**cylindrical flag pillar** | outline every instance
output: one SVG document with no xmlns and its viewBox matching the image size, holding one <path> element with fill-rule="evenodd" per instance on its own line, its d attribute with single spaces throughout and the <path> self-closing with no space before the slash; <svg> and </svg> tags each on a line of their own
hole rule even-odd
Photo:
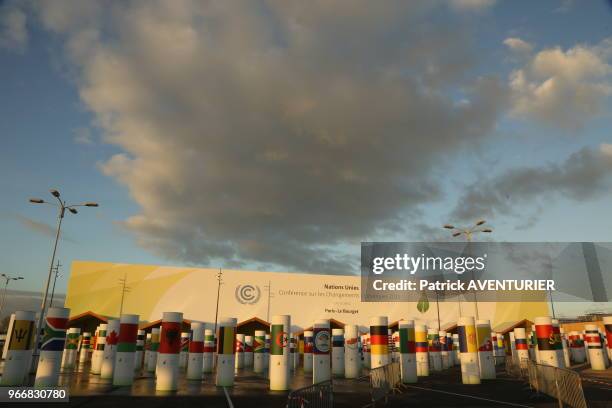
<svg viewBox="0 0 612 408">
<path fill-rule="evenodd" d="M 604 316 L 603 320 L 605 331 L 607 350 L 607 354 L 609 358 L 610 361 L 612 361 L 612 316 Z"/>
<path fill-rule="evenodd" d="M 452 334 L 453 342 L 453 347 L 452 345 L 455 364 L 456 365 L 460 365 L 460 357 L 459 342 L 459 338 L 458 334 L 454 333 L 456 334 Z"/>
<path fill-rule="evenodd" d="M 571 360 L 577 363 L 583 363 L 585 360 L 584 350 L 584 346 L 580 337 L 579 333 L 576 331 L 572 331 L 569 336 L 569 340 L 570 352 Z"/>
<path fill-rule="evenodd" d="M 244 366 L 248 368 L 253 367 L 254 360 L 253 343 L 253 336 L 247 335 L 245 336 L 244 355 Z"/>
<path fill-rule="evenodd" d="M 56 387 L 58 383 L 62 357 L 66 336 L 66 332 L 70 309 L 56 307 L 52 307 L 47 310 L 46 321 L 40 352 L 35 381 L 35 387 Z"/>
<path fill-rule="evenodd" d="M 203 362 L 204 336 L 204 324 L 199 322 L 191 322 L 191 330 L 189 344 L 189 350 L 187 370 L 187 380 L 202 380 Z"/>
<path fill-rule="evenodd" d="M 104 348 L 100 373 L 100 378 L 106 380 L 112 380 L 115 367 L 115 360 L 119 335 L 120 325 L 120 321 L 116 319 L 112 319 L 107 322 L 106 340 Z"/>
<path fill-rule="evenodd" d="M 528 347 L 529 359 L 535 362 L 536 358 L 535 350 L 536 346 L 536 340 L 535 331 L 532 330 L 529 334 L 528 337 Z"/>
<path fill-rule="evenodd" d="M 525 328 L 515 328 L 514 330 L 515 344 L 517 356 L 519 362 L 522 367 L 527 367 L 527 362 L 525 361 L 529 359 L 529 354 Z"/>
<path fill-rule="evenodd" d="M 296 345 L 297 347 L 296 339 L 293 334 L 294 333 L 290 333 L 289 338 L 289 350 L 290 354 L 289 361 L 290 371 L 294 371 L 297 369 L 296 362 Z"/>
<path fill-rule="evenodd" d="M 148 362 L 150 357 L 151 339 L 151 333 L 146 333 L 145 340 L 144 348 L 143 369 L 147 371 L 148 371 Z"/>
<path fill-rule="evenodd" d="M 369 333 L 367 333 L 362 336 L 362 343 L 363 363 L 364 367 L 368 368 L 368 370 L 371 366 L 371 362 L 370 341 L 370 337 Z"/>
<path fill-rule="evenodd" d="M 262 330 L 255 330 L 254 334 L 253 349 L 253 359 L 254 357 L 253 365 L 253 371 L 256 373 L 263 373 L 265 368 L 264 362 L 265 352 L 265 336 L 266 332 Z"/>
<path fill-rule="evenodd" d="M 392 357 L 392 361 L 397 362 L 399 362 L 399 353 L 400 355 L 399 349 L 399 345 L 400 341 L 399 336 L 399 331 L 397 331 L 392 333 L 391 337 L 392 339 L 391 343 L 392 349 L 392 354 L 391 352 Z"/>
<path fill-rule="evenodd" d="M 67 332 L 65 347 L 62 358 L 62 362 L 61 367 L 64 370 L 71 370 L 75 368 L 79 338 L 80 338 L 80 328 L 69 328 Z"/>
<path fill-rule="evenodd" d="M 138 330 L 137 334 L 136 345 L 135 357 L 134 364 L 134 370 L 138 372 L 142 367 L 143 362 L 143 358 L 145 339 L 145 330 Z"/>
<path fill-rule="evenodd" d="M 220 321 L 218 329 L 216 350 L 217 356 L 216 385 L 225 387 L 229 386 L 233 386 L 234 382 L 235 360 L 235 333 L 237 322 L 237 318 L 225 318 Z"/>
<path fill-rule="evenodd" d="M 428 342 L 427 339 L 427 329 L 425 325 L 415 325 L 415 345 L 417 368 L 417 376 L 428 376 L 429 374 Z"/>
<path fill-rule="evenodd" d="M 538 357 L 539 359 L 538 363 L 550 365 L 555 367 L 559 367 L 560 363 L 558 359 L 558 354 L 556 350 L 556 341 L 553 330 L 552 319 L 547 316 L 545 317 L 535 317 L 535 323 L 537 342 Z"/>
<path fill-rule="evenodd" d="M 151 328 L 151 339 L 150 344 L 149 357 L 147 363 L 147 371 L 150 373 L 154 373 L 156 369 L 157 363 L 157 359 L 160 341 L 160 328 Z"/>
<path fill-rule="evenodd" d="M 498 356 L 498 346 L 497 339 L 498 333 L 494 332 L 491 332 L 491 340 L 493 349 L 493 353 L 495 364 L 496 365 L 500 365 L 500 362 Z"/>
<path fill-rule="evenodd" d="M 90 361 L 91 338 L 91 333 L 89 332 L 85 332 L 82 334 L 80 351 L 79 358 L 79 362 L 80 364 L 84 364 Z"/>
<path fill-rule="evenodd" d="M 113 386 L 127 386 L 133 384 L 134 374 L 134 364 L 138 327 L 139 315 L 129 314 L 123 314 L 120 318 L 120 327 L 118 340 L 114 373 L 113 378 Z"/>
<path fill-rule="evenodd" d="M 236 334 L 235 339 L 235 370 L 238 370 L 244 368 L 244 360 L 245 362 L 244 354 L 244 350 L 245 334 Z"/>
<path fill-rule="evenodd" d="M 478 350 L 478 358 L 480 369 L 480 375 L 481 379 L 496 379 L 495 363 L 492 351 L 490 320 L 476 320 L 476 330 Z"/>
<path fill-rule="evenodd" d="M 450 368 L 456 364 L 455 359 L 455 353 L 453 347 L 453 342 L 452 333 L 448 332 L 446 334 L 446 347 L 448 351 Z"/>
<path fill-rule="evenodd" d="M 497 360 L 499 360 L 499 364 L 501 365 L 505 364 L 505 360 L 506 354 L 504 342 L 504 335 L 500 333 L 498 333 L 497 338 L 498 349 L 498 353 L 496 356 Z"/>
<path fill-rule="evenodd" d="M 463 384 L 480 384 L 480 374 L 478 358 L 478 352 L 476 331 L 475 322 L 473 317 L 459 317 L 457 329 L 459 337 L 460 354 L 462 378 Z"/>
<path fill-rule="evenodd" d="M 272 317 L 271 328 L 270 351 L 270 369 L 269 373 L 270 385 L 270 390 L 284 391 L 289 389 L 290 375 L 290 350 L 289 345 L 290 315 L 276 315 Z"/>
<path fill-rule="evenodd" d="M 345 354 L 344 358 L 345 364 L 345 378 L 351 379 L 360 377 L 361 367 L 361 361 L 358 348 L 358 342 L 359 334 L 357 325 L 345 325 L 344 341 L 345 345 Z"/>
<path fill-rule="evenodd" d="M 399 344 L 401 375 L 402 383 L 413 383 L 417 382 L 417 374 L 415 340 L 415 328 L 413 320 L 405 321 L 399 321 L 399 336 L 400 340 Z"/>
<path fill-rule="evenodd" d="M 329 380 L 331 379 L 330 360 L 330 345 L 331 341 L 330 324 L 329 320 L 323 320 L 318 320 L 314 323 L 313 332 L 314 339 L 313 360 L 313 384 Z"/>
<path fill-rule="evenodd" d="M 510 342 L 510 347 L 512 360 L 514 364 L 518 364 L 519 361 L 518 361 L 516 349 L 516 345 L 515 341 L 514 332 L 510 331 L 508 334 Z"/>
<path fill-rule="evenodd" d="M 313 332 L 310 330 L 306 330 L 304 333 L 304 350 L 303 369 L 304 373 L 312 373 L 313 365 Z"/>
<path fill-rule="evenodd" d="M 432 328 L 428 328 L 427 333 L 428 345 L 429 349 L 430 367 L 432 371 L 441 371 L 442 367 L 441 361 L 440 350 L 439 334 L 437 329 Z"/>
<path fill-rule="evenodd" d="M 590 365 L 592 370 L 605 370 L 606 368 L 605 360 L 603 355 L 603 351 L 601 339 L 599 335 L 598 328 L 596 325 L 591 324 L 587 324 L 585 327 L 585 341 L 587 344 L 589 356 Z"/>
<path fill-rule="evenodd" d="M 269 369 L 270 363 L 270 357 L 271 339 L 271 335 L 266 333 L 265 338 L 265 344 L 264 351 L 265 355 L 264 360 L 264 365 L 265 369 Z"/>
<path fill-rule="evenodd" d="M 0 381 L 0 385 L 5 386 L 19 386 L 23 385 L 25 377 L 29 370 L 33 349 L 33 345 L 35 333 L 35 313 L 28 311 L 15 311 L 15 317 L 9 339 L 9 343 L 4 364 L 3 373 Z"/>
<path fill-rule="evenodd" d="M 568 337 L 565 333 L 563 328 L 560 328 L 560 332 L 562 347 L 564 361 L 565 367 L 569 368 L 571 365 L 569 348 L 568 343 Z"/>
<path fill-rule="evenodd" d="M 370 318 L 370 345 L 369 349 L 371 358 L 371 362 L 370 367 L 373 369 L 385 365 L 389 363 L 388 344 L 388 318 L 384 316 Z"/>
<path fill-rule="evenodd" d="M 451 367 L 450 359 L 448 349 L 446 331 L 440 330 L 438 333 L 439 337 L 440 349 L 441 365 L 443 369 L 447 369 Z"/>
<path fill-rule="evenodd" d="M 561 337 L 559 321 L 556 318 L 551 320 L 552 323 L 554 343 L 554 348 L 557 355 L 557 359 L 559 363 L 559 368 L 565 368 L 565 362 L 563 352 L 563 346 Z"/>
<path fill-rule="evenodd" d="M 179 365 L 179 369 L 184 370 L 186 369 L 187 365 L 189 350 L 189 340 L 190 332 L 181 332 L 180 342 Z"/>
<path fill-rule="evenodd" d="M 344 329 L 332 329 L 332 375 L 340 377 L 344 377 L 345 367 L 344 337 Z"/>
<path fill-rule="evenodd" d="M 161 391 L 174 391 L 178 388 L 179 366 L 179 354 L 181 350 L 181 328 L 184 315 L 180 312 L 164 312 L 163 314 L 160 335 L 160 342 L 157 355 L 156 374 L 156 390 Z"/>
<path fill-rule="evenodd" d="M 107 330 L 107 324 L 99 324 L 97 334 L 95 347 L 92 355 L 92 359 L 90 371 L 91 374 L 98 375 L 100 374 L 104 351 L 106 342 Z"/>
<path fill-rule="evenodd" d="M 203 373 L 212 373 L 213 371 L 214 351 L 215 349 L 214 334 L 212 329 L 204 329 L 204 339 L 203 358 L 202 369 Z"/>
</svg>

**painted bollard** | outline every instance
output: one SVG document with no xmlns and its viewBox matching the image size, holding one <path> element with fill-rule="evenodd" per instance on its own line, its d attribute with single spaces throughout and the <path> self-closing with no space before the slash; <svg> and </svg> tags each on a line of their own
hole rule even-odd
<svg viewBox="0 0 612 408">
<path fill-rule="evenodd" d="M 331 339 L 330 324 L 329 320 L 323 319 L 315 321 L 313 328 L 314 343 L 313 356 L 313 384 L 329 380 L 331 379 L 330 358 Z"/>
<path fill-rule="evenodd" d="M 585 360 L 585 355 L 583 342 L 578 331 L 572 331 L 569 335 L 569 340 L 570 354 L 571 360 L 577 363 L 583 363 Z"/>
<path fill-rule="evenodd" d="M 96 342 L 92 356 L 91 366 L 90 371 L 91 374 L 98 375 L 100 374 L 106 340 L 107 332 L 107 324 L 103 323 L 98 326 L 98 333 L 96 337 Z"/>
<path fill-rule="evenodd" d="M 235 360 L 235 332 L 237 323 L 237 319 L 233 318 L 225 318 L 221 320 L 218 328 L 218 332 L 216 337 L 217 341 L 216 352 L 217 350 L 216 379 L 216 385 L 219 386 L 226 387 L 233 386 L 234 382 Z"/>
<path fill-rule="evenodd" d="M 204 340 L 203 357 L 202 370 L 205 374 L 213 372 L 213 366 L 215 345 L 214 334 L 212 329 L 204 329 Z"/>
<path fill-rule="evenodd" d="M 289 351 L 290 355 L 289 360 L 290 371 L 294 371 L 297 369 L 296 362 L 296 339 L 293 334 L 294 333 L 290 333 L 289 336 Z"/>
<path fill-rule="evenodd" d="M 385 365 L 389 363 L 388 344 L 388 318 L 385 316 L 380 316 L 370 318 L 370 348 L 369 346 L 371 361 L 370 367 L 373 369 Z"/>
<path fill-rule="evenodd" d="M 35 382 L 35 387 L 54 387 L 58 386 L 58 382 L 62 357 L 66 336 L 66 332 L 70 310 L 66 308 L 50 307 L 47 313 L 45 328 L 40 350 L 39 362 L 37 368 Z"/>
<path fill-rule="evenodd" d="M 156 391 L 174 391 L 178 389 L 179 366 L 179 362 L 181 347 L 181 331 L 183 319 L 183 314 L 180 312 L 164 312 L 162 319 L 159 348 L 157 353 L 156 376 Z"/>
<path fill-rule="evenodd" d="M 266 332 L 262 330 L 257 330 L 254 332 L 253 351 L 253 372 L 260 374 L 264 372 L 265 368 L 264 357 L 265 359 L 265 336 Z"/>
<path fill-rule="evenodd" d="M 535 320 L 536 338 L 537 336 L 538 363 L 556 367 L 560 367 L 560 363 L 558 359 L 558 355 L 555 344 L 556 340 L 553 331 L 552 319 L 547 316 L 543 317 L 536 317 Z"/>
<path fill-rule="evenodd" d="M 202 380 L 203 362 L 204 334 L 204 324 L 199 322 L 191 322 L 191 330 L 189 342 L 189 350 L 187 368 L 187 380 Z"/>
<path fill-rule="evenodd" d="M 526 362 L 529 358 L 529 354 L 527 341 L 526 337 L 525 328 L 515 328 L 514 331 L 515 344 L 517 356 L 520 366 L 526 368 L 528 363 Z"/>
<path fill-rule="evenodd" d="M 504 335 L 500 333 L 498 333 L 497 338 L 498 349 L 498 353 L 496 356 L 496 361 L 499 361 L 500 366 L 501 365 L 505 364 L 505 356 L 506 358 L 505 352 L 504 339 Z"/>
<path fill-rule="evenodd" d="M 529 359 L 535 362 L 536 358 L 535 350 L 536 346 L 536 340 L 535 331 L 531 331 L 527 337 L 528 341 L 528 349 Z"/>
<path fill-rule="evenodd" d="M 244 366 L 248 368 L 254 367 L 253 366 L 254 361 L 253 342 L 253 336 L 247 335 L 245 336 L 244 353 Z"/>
<path fill-rule="evenodd" d="M 560 327 L 558 319 L 551 319 L 553 331 L 554 344 L 554 348 L 557 355 L 558 367 L 565 368 L 565 361 L 563 351 L 563 344 L 561 338 Z"/>
<path fill-rule="evenodd" d="M 441 371 L 442 367 L 440 351 L 439 333 L 437 329 L 428 328 L 427 335 L 428 344 L 428 348 L 430 363 L 430 369 L 433 371 Z"/>
<path fill-rule="evenodd" d="M 446 334 L 446 346 L 448 351 L 450 368 L 451 367 L 455 365 L 456 365 L 455 357 L 455 353 L 453 347 L 453 340 L 452 333 L 448 332 Z"/>
<path fill-rule="evenodd" d="M 476 331 L 478 350 L 478 358 L 480 369 L 480 379 L 496 379 L 495 363 L 493 355 L 493 350 L 491 338 L 491 329 L 489 320 L 482 319 L 476 321 Z"/>
<path fill-rule="evenodd" d="M 67 332 L 65 347 L 62 357 L 61 369 L 68 371 L 74 369 L 76 364 L 78 344 L 80 336 L 80 328 L 69 328 Z"/>
<path fill-rule="evenodd" d="M 332 375 L 340 377 L 344 377 L 345 365 L 344 338 L 344 329 L 332 329 Z"/>
<path fill-rule="evenodd" d="M 147 363 L 147 371 L 150 373 L 154 373 L 156 369 L 158 353 L 160 341 L 160 328 L 151 328 L 151 340 L 150 344 L 149 357 Z"/>
<path fill-rule="evenodd" d="M 276 315 L 272 317 L 271 327 L 270 350 L 270 368 L 269 372 L 270 386 L 270 390 L 279 391 L 284 391 L 289 389 L 290 375 L 290 352 L 289 345 L 290 315 Z"/>
<path fill-rule="evenodd" d="M 146 335 L 144 330 L 138 330 L 137 334 L 136 343 L 136 349 L 134 357 L 134 371 L 139 372 L 142 367 L 145 341 L 145 337 Z"/>
<path fill-rule="evenodd" d="M 123 314 L 120 318 L 120 323 L 119 336 L 117 344 L 116 358 L 113 379 L 113 386 L 128 386 L 133 384 L 134 376 L 134 363 L 138 330 L 139 315 L 129 314 Z"/>
<path fill-rule="evenodd" d="M 271 335 L 266 333 L 265 337 L 265 341 L 264 354 L 265 352 L 264 363 L 265 369 L 269 369 L 270 363 L 270 357 L 271 339 Z"/>
<path fill-rule="evenodd" d="M 610 361 L 612 361 L 612 316 L 605 316 L 603 317 L 603 321 L 605 332 L 606 342 L 607 354 Z"/>
<path fill-rule="evenodd" d="M 568 368 L 571 366 L 569 347 L 568 337 L 565 333 L 563 328 L 560 329 L 560 334 L 562 346 L 563 355 L 565 367 Z"/>
<path fill-rule="evenodd" d="M 453 338 L 452 346 L 454 358 L 454 365 L 460 365 L 460 357 L 459 342 L 459 338 L 458 334 L 454 333 L 456 334 L 452 334 L 452 340 Z"/>
<path fill-rule="evenodd" d="M 28 372 L 33 350 L 33 345 L 35 333 L 35 313 L 28 311 L 16 311 L 15 316 L 9 337 L 9 342 L 3 369 L 3 373 L 0 379 L 0 385 L 5 386 L 20 386 L 24 384 L 25 377 Z"/>
<path fill-rule="evenodd" d="M 417 383 L 417 373 L 415 341 L 415 326 L 413 320 L 404 321 L 402 319 L 399 323 L 399 345 L 401 378 L 403 383 Z"/>
<path fill-rule="evenodd" d="M 518 364 L 518 360 L 516 350 L 516 344 L 514 334 L 512 331 L 508 333 L 510 344 L 511 357 L 514 364 Z"/>
<path fill-rule="evenodd" d="M 236 334 L 235 339 L 235 369 L 236 371 L 240 369 L 244 368 L 245 357 L 244 356 L 244 350 L 245 334 Z"/>
<path fill-rule="evenodd" d="M 180 338 L 180 342 L 179 365 L 179 369 L 186 370 L 189 351 L 188 352 L 189 344 L 189 340 L 190 332 L 181 332 Z"/>
<path fill-rule="evenodd" d="M 79 362 L 80 364 L 84 364 L 90 361 L 91 338 L 91 333 L 89 332 L 83 332 L 81 340 L 81 344 L 79 356 Z"/>
<path fill-rule="evenodd" d="M 600 338 L 597 325 L 587 324 L 585 327 L 585 341 L 587 345 L 588 349 L 589 358 L 591 369 L 597 371 L 606 369 L 605 359 L 604 359 L 602 343 L 601 338 Z"/>
<path fill-rule="evenodd" d="M 304 373 L 312 373 L 313 363 L 313 332 L 310 330 L 306 330 L 304 333 L 304 350 L 303 369 Z"/>
<path fill-rule="evenodd" d="M 344 358 L 345 366 L 345 378 L 350 379 L 354 379 L 360 377 L 361 367 L 361 361 L 358 349 L 358 325 L 345 325 L 344 334 L 345 354 Z"/>
<path fill-rule="evenodd" d="M 478 360 L 478 352 L 476 332 L 475 322 L 473 317 L 460 317 L 459 319 L 457 328 L 459 337 L 460 353 L 462 380 L 463 384 L 480 384 L 480 372 Z"/>
<path fill-rule="evenodd" d="M 397 330 L 396 332 L 392 332 L 390 345 L 392 348 L 391 355 L 393 363 L 394 362 L 399 362 L 399 333 Z"/>
<path fill-rule="evenodd" d="M 107 330 L 105 346 L 104 348 L 100 373 L 100 378 L 106 380 L 112 380 L 114 371 L 116 354 L 120 327 L 120 321 L 116 319 L 112 319 L 107 321 Z"/>
<path fill-rule="evenodd" d="M 370 335 L 371 334 L 367 333 L 362 336 L 362 339 L 363 362 L 364 367 L 369 369 L 371 366 L 371 362 L 370 341 Z"/>
<path fill-rule="evenodd" d="M 425 325 L 416 324 L 415 327 L 415 345 L 417 368 L 417 376 L 428 376 L 429 374 L 428 342 L 427 339 L 427 329 Z"/>
<path fill-rule="evenodd" d="M 145 338 L 144 348 L 143 367 L 144 370 L 148 371 L 148 362 L 150 357 L 151 339 L 151 333 L 146 333 Z"/>
<path fill-rule="evenodd" d="M 440 330 L 438 333 L 440 345 L 440 353 L 441 363 L 442 369 L 447 369 L 451 367 L 450 356 L 449 356 L 447 340 L 446 331 Z"/>
</svg>

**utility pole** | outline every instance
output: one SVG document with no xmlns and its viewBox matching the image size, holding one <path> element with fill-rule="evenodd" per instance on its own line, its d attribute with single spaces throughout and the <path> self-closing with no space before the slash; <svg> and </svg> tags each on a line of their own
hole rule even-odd
<svg viewBox="0 0 612 408">
<path fill-rule="evenodd" d="M 127 273 L 124 273 L 124 277 L 119 279 L 119 282 L 122 286 L 121 301 L 120 306 L 119 317 L 121 317 L 123 309 L 125 294 L 125 293 L 129 293 L 130 289 L 130 287 L 126 285 L 127 283 Z"/>
<path fill-rule="evenodd" d="M 268 292 L 267 307 L 267 312 L 266 321 L 269 322 L 270 322 L 270 313 L 271 303 L 271 299 L 273 296 L 271 286 L 271 281 L 269 281 L 267 286 L 265 286 L 265 288 Z"/>
<path fill-rule="evenodd" d="M 54 268 L 54 274 L 55 272 L 54 280 L 52 288 L 49 307 L 52 307 L 53 305 L 54 292 L 56 284 L 57 279 L 59 275 L 59 267 L 63 265 L 61 265 L 59 260 L 58 259 L 56 265 Z"/>
<path fill-rule="evenodd" d="M 216 303 L 215 320 L 214 329 L 215 337 L 217 332 L 218 314 L 219 307 L 220 293 L 220 289 L 222 282 L 222 270 L 220 267 L 219 270 L 216 276 L 218 281 L 218 287 Z"/>
</svg>

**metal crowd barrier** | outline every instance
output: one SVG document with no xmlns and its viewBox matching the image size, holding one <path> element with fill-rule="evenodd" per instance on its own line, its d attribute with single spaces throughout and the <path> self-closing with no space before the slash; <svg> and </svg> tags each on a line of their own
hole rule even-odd
<svg viewBox="0 0 612 408">
<path fill-rule="evenodd" d="M 536 363 L 528 359 L 524 359 L 517 365 L 510 357 L 506 361 L 506 372 L 511 375 L 525 379 L 533 390 L 557 399 L 559 407 L 587 408 L 587 406 L 582 386 L 582 382 L 579 374 L 572 370 Z"/>
<path fill-rule="evenodd" d="M 331 380 L 321 382 L 300 389 L 294 390 L 289 393 L 286 408 L 329 408 L 333 407 L 333 389 Z"/>
<path fill-rule="evenodd" d="M 377 402 L 384 400 L 385 405 L 388 401 L 388 397 L 391 393 L 398 392 L 402 386 L 401 380 L 400 363 L 398 362 L 393 362 L 370 370 L 371 403 L 368 406 L 374 407 Z"/>
</svg>

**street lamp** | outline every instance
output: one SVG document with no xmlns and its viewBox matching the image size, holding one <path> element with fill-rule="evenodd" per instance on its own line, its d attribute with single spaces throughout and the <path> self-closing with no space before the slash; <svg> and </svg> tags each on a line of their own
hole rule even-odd
<svg viewBox="0 0 612 408">
<path fill-rule="evenodd" d="M 12 277 L 4 273 L 0 274 L 0 275 L 5 281 L 5 283 L 1 302 L 0 303 L 0 317 L 2 316 L 2 312 L 4 305 L 7 292 L 7 288 L 10 281 L 15 280 L 15 281 L 25 279 L 21 276 L 17 277 Z"/>
<path fill-rule="evenodd" d="M 53 197 L 57 200 L 57 204 L 38 198 L 31 198 L 29 201 L 34 204 L 46 204 L 54 206 L 58 208 L 58 222 L 54 245 L 43 297 L 41 304 L 40 312 L 36 332 L 34 347 L 33 361 L 34 367 L 38 353 L 38 342 L 43 322 L 50 283 L 53 271 L 53 266 L 55 259 L 62 222 L 66 209 L 72 214 L 78 214 L 76 207 L 98 207 L 98 204 L 94 202 L 87 202 L 80 204 L 68 204 L 60 198 L 60 192 L 55 189 L 51 189 L 50 192 Z"/>
<path fill-rule="evenodd" d="M 488 228 L 481 228 L 481 226 L 485 224 L 487 220 L 481 219 L 476 221 L 474 225 L 468 228 L 458 228 L 451 224 L 445 224 L 443 228 L 451 230 L 453 237 L 458 237 L 464 235 L 468 243 L 468 247 L 472 240 L 473 235 L 477 233 L 493 233 L 492 229 Z M 476 290 L 473 293 L 474 298 L 476 319 L 479 319 L 478 312 L 478 308 Z M 471 273 L 474 280 L 474 272 L 472 268 Z"/>
</svg>

